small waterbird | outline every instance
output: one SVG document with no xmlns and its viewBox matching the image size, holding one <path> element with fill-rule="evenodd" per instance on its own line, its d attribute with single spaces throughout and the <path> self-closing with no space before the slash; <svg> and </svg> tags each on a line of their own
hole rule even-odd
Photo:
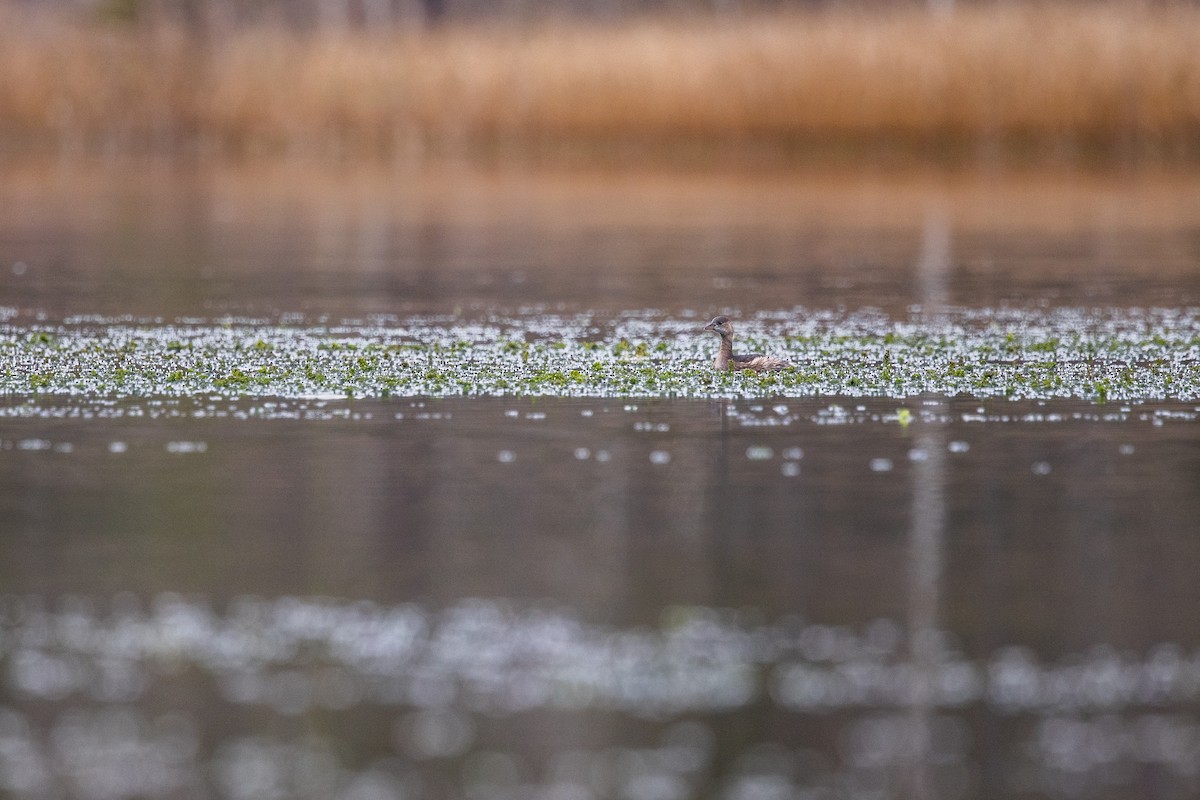
<svg viewBox="0 0 1200 800">
<path fill-rule="evenodd" d="M 720 347 L 714 363 L 717 370 L 742 369 L 760 371 L 780 370 L 792 366 L 786 361 L 779 358 L 758 354 L 734 354 L 732 344 L 734 335 L 732 325 L 727 316 L 717 316 L 704 327 L 704 331 L 712 331 L 720 337 Z"/>
</svg>

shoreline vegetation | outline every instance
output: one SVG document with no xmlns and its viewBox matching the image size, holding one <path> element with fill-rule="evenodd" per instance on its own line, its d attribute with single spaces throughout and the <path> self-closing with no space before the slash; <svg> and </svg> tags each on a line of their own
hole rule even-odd
<svg viewBox="0 0 1200 800">
<path fill-rule="evenodd" d="M 262 24 L 198 36 L 172 23 L 120 24 L 0 7 L 0 153 L 136 155 L 361 157 L 412 160 L 443 156 L 531 159 L 563 155 L 588 159 L 661 157 L 793 160 L 873 157 L 906 161 L 1196 162 L 1200 150 L 1200 6 L 1104 3 L 963 5 L 940 15 L 924 7 L 839 8 L 524 23 L 449 22 L 444 25 L 300 31 Z"/>
</svg>

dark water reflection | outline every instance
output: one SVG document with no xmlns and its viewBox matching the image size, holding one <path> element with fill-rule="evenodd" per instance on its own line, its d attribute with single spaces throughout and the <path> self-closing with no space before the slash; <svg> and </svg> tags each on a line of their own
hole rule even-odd
<svg viewBox="0 0 1200 800">
<path fill-rule="evenodd" d="M 453 170 L 406 171 L 372 167 L 323 172 L 297 167 L 198 168 L 129 164 L 108 167 L 8 166 L 0 170 L 0 289 L 5 305 L 62 315 L 76 313 L 160 317 L 298 313 L 337 318 L 381 314 L 471 312 L 481 307 L 543 306 L 592 312 L 635 308 L 752 310 L 878 306 L 895 313 L 927 300 L 918 267 L 932 231 L 945 238 L 949 253 L 942 302 L 969 307 L 1047 303 L 1065 305 L 1175 305 L 1200 303 L 1200 205 L 1195 174 L 955 174 L 903 172 L 665 175 Z"/>
<path fill-rule="evenodd" d="M 105 797 L 95 780 L 161 795 L 308 796 L 307 783 L 360 796 L 852 796 L 1101 795 L 1155 783 L 1165 796 L 1191 797 L 1199 788 L 1200 637 L 1195 630 L 1199 445 L 1196 408 L 914 401 L 912 423 L 899 425 L 894 404 L 450 400 L 354 403 L 147 403 L 54 411 L 0 421 L 4 692 L 0 753 L 11 792 L 81 780 L 76 796 Z M 158 782 L 104 772 L 133 752 L 155 766 Z"/>
<path fill-rule="evenodd" d="M 748 403 L 468 400 L 277 404 L 268 419 L 240 418 L 237 403 L 200 404 L 177 401 L 104 421 L 5 419 L 1 424 L 6 530 L 3 584 L 13 593 L 108 595 L 117 591 L 201 593 L 219 603 L 243 593 L 324 595 L 445 607 L 465 597 L 551 598 L 595 621 L 625 626 L 657 623 L 662 607 L 678 604 L 793 612 L 839 624 L 897 615 L 913 592 L 903 564 L 912 557 L 913 495 L 925 480 L 939 485 L 942 562 L 936 574 L 959 597 L 947 606 L 959 637 L 1015 636 L 1057 658 L 1103 636 L 1116 646 L 1143 649 L 1163 640 L 1191 642 L 1193 621 L 1174 613 L 1200 590 L 1175 572 L 1192 567 L 1199 459 L 1195 409 L 925 401 L 908 428 L 895 422 L 895 403 L 799 401 Z"/>
<path fill-rule="evenodd" d="M 13 797 L 425 798 L 721 799 L 1200 796 L 1200 633 L 1196 628 L 1200 453 L 1197 407 L 918 399 L 899 401 L 625 402 L 607 400 L 263 401 L 0 397 L 0 794 Z M 0 313 L 20 321 L 85 314 L 163 318 L 244 315 L 275 320 L 505 313 L 742 310 L 935 307 L 1184 306 L 1200 304 L 1200 198 L 1193 175 L 1014 175 L 840 174 L 661 176 L 355 170 L 324 174 L 288 167 L 5 166 L 0 187 Z"/>
</svg>

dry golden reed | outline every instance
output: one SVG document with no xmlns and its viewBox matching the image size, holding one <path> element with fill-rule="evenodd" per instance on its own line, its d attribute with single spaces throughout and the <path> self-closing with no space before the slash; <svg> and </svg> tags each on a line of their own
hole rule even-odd
<svg viewBox="0 0 1200 800">
<path fill-rule="evenodd" d="M 271 27 L 236 30 L 198 42 L 171 28 L 137 29 L 76 25 L 39 17 L 10 18 L 0 28 L 0 140 L 8 145 L 120 150 L 202 148 L 218 152 L 366 151 L 398 154 L 498 145 L 511 149 L 632 142 L 666 146 L 685 143 L 802 145 L 806 143 L 1060 143 L 1105 147 L 1141 143 L 1192 152 L 1200 133 L 1200 7 L 1109 4 L 963 6 L 943 17 L 916 6 L 890 10 L 834 10 L 673 19 L 639 19 L 607 24 L 557 22 L 530 27 L 466 25 L 369 33 L 319 32 L 302 35 Z"/>
</svg>

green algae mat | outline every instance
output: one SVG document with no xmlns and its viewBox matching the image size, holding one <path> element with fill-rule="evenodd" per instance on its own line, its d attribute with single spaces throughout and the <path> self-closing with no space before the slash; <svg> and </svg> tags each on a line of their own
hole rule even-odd
<svg viewBox="0 0 1200 800">
<path fill-rule="evenodd" d="M 377 317 L 335 323 L 282 319 L 149 320 L 76 317 L 53 323 L 22 321 L 14 310 L 0 317 L 0 394 L 11 398 L 50 395 L 121 397 L 177 396 L 369 397 L 526 396 L 665 398 L 692 397 L 907 397 L 925 395 L 1042 399 L 1073 398 L 1094 401 L 1200 400 L 1200 309 L 949 309 L 937 314 L 917 313 L 899 321 L 876 311 L 836 312 L 799 309 L 738 318 L 736 351 L 769 353 L 789 359 L 793 368 L 771 373 L 718 373 L 710 365 L 718 340 L 700 329 L 708 318 L 700 313 L 627 312 L 619 315 L 558 315 L 537 309 L 513 315 L 485 314 L 468 321 L 455 317 Z"/>
</svg>

